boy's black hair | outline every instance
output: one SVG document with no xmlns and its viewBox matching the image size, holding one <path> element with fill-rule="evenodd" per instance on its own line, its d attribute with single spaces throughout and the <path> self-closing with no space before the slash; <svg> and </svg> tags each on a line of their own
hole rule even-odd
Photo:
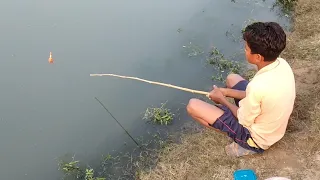
<svg viewBox="0 0 320 180">
<path fill-rule="evenodd" d="M 251 50 L 252 55 L 253 54 L 259 54 L 263 56 L 265 61 L 272 61 L 276 59 L 286 47 L 286 35 L 284 31 L 281 26 L 277 23 L 273 22 L 256 22 L 246 27 L 243 34 L 243 38 L 247 43 Z"/>
</svg>

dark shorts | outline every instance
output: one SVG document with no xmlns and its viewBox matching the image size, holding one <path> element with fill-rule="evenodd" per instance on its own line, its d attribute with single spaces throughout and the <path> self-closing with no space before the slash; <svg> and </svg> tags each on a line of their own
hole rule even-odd
<svg viewBox="0 0 320 180">
<path fill-rule="evenodd" d="M 222 131 L 222 132 L 226 132 L 230 138 L 231 138 L 238 144 L 242 147 L 246 149 L 247 149 L 260 153 L 264 152 L 264 150 L 258 147 L 258 146 L 253 140 L 248 130 L 239 123 L 237 118 L 233 115 L 230 109 L 225 106 L 221 105 L 223 106 L 217 106 L 224 111 L 223 115 L 217 119 L 215 123 L 211 125 L 209 124 L 211 126 Z M 232 89 L 241 90 L 245 91 L 247 86 L 249 82 L 247 80 L 243 80 L 236 84 Z M 241 100 L 235 99 L 234 100 L 236 105 L 239 106 L 239 101 Z"/>
</svg>

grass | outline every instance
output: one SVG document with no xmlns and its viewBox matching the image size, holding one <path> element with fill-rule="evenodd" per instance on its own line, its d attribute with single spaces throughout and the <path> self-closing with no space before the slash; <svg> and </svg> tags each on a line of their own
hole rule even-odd
<svg viewBox="0 0 320 180">
<path fill-rule="evenodd" d="M 143 180 L 156 179 L 176 180 L 189 179 L 218 179 L 232 179 L 233 172 L 238 169 L 253 169 L 260 179 L 264 179 L 276 176 L 288 177 L 293 180 L 299 180 L 303 179 L 314 180 L 320 179 L 320 141 L 319 137 L 320 131 L 320 63 L 317 61 L 320 56 L 320 23 L 318 23 L 320 16 L 320 0 L 297 0 L 294 8 L 293 25 L 293 32 L 288 35 L 288 43 L 287 47 L 281 56 L 289 62 L 293 69 L 296 80 L 296 87 L 297 95 L 293 112 L 290 118 L 286 134 L 282 139 L 263 154 L 237 158 L 233 158 L 226 156 L 223 147 L 231 142 L 226 136 L 211 130 L 205 130 L 195 133 L 183 135 L 179 144 L 173 143 L 168 146 L 159 153 L 159 159 L 156 167 L 149 170 L 139 172 L 139 179 Z M 248 73 L 248 78 L 252 77 L 255 73 L 255 71 Z M 285 5 L 285 1 L 279 1 Z"/>
<path fill-rule="evenodd" d="M 143 119 L 149 120 L 153 122 L 154 123 L 162 125 L 167 125 L 171 123 L 172 123 L 173 117 L 174 119 L 174 114 L 166 107 L 166 103 L 161 103 L 161 106 L 159 107 L 155 107 L 147 108 L 144 115 Z"/>
</svg>

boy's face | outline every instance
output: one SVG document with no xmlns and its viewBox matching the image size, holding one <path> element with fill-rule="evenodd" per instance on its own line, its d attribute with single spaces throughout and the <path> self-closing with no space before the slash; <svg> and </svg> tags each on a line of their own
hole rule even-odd
<svg viewBox="0 0 320 180">
<path fill-rule="evenodd" d="M 246 58 L 250 64 L 256 64 L 262 61 L 263 61 L 262 56 L 259 54 L 252 54 L 251 51 L 250 47 L 248 45 L 246 41 L 245 43 L 245 52 Z"/>
</svg>

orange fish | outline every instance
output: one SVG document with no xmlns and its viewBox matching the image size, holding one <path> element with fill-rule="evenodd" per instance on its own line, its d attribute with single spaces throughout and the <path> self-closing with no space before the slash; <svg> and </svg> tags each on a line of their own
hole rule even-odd
<svg viewBox="0 0 320 180">
<path fill-rule="evenodd" d="M 48 61 L 49 63 L 53 63 L 54 61 L 52 57 L 52 52 L 50 52 L 50 55 Z"/>
</svg>

